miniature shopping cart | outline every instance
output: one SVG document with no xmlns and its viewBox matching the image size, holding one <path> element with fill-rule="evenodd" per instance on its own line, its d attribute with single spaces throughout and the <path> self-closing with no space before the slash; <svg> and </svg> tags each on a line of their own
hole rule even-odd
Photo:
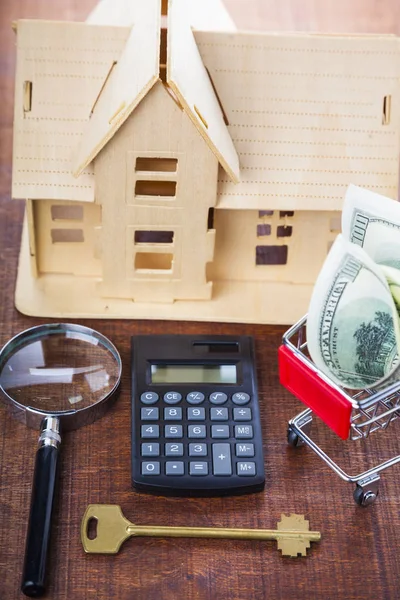
<svg viewBox="0 0 400 600">
<path fill-rule="evenodd" d="M 313 417 L 313 413 L 318 416 L 342 439 L 358 440 L 367 438 L 373 432 L 387 429 L 392 421 L 400 416 L 400 381 L 392 384 L 383 390 L 364 389 L 355 391 L 343 388 L 335 384 L 316 367 L 308 353 L 306 335 L 306 316 L 285 333 L 282 345 L 279 349 L 279 366 L 281 383 L 309 408 L 300 413 L 288 422 L 288 443 L 294 447 L 306 444 L 334 471 L 345 481 L 356 485 L 353 496 L 356 503 L 361 506 L 366 506 L 374 502 L 378 494 L 380 473 L 400 461 L 400 454 L 360 474 L 353 476 L 346 473 L 310 438 L 310 430 Z"/>
</svg>

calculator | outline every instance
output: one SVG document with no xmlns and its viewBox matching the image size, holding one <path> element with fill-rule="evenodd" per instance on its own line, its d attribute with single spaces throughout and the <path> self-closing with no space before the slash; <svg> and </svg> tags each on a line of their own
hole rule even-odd
<svg viewBox="0 0 400 600">
<path fill-rule="evenodd" d="M 254 341 L 252 337 L 242 336 L 142 335 L 132 337 L 132 472 L 133 486 L 139 491 L 162 495 L 193 496 L 233 495 L 261 491 L 265 484 L 264 462 L 256 375 Z"/>
</svg>

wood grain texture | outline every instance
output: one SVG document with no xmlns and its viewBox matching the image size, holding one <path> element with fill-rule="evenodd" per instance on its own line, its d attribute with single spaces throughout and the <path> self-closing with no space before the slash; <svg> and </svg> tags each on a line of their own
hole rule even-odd
<svg viewBox="0 0 400 600">
<path fill-rule="evenodd" d="M 122 354 L 124 369 L 122 392 L 117 404 L 103 420 L 63 437 L 57 513 L 53 531 L 48 598 L 87 600 L 193 600 L 332 599 L 397 599 L 400 567 L 398 498 L 400 491 L 397 468 L 383 474 L 380 497 L 374 506 L 364 510 L 354 506 L 351 487 L 341 482 L 308 449 L 288 450 L 285 438 L 287 420 L 302 408 L 299 403 L 279 386 L 276 353 L 283 329 L 276 327 L 137 321 L 106 321 L 82 320 L 111 338 Z M 267 485 L 264 493 L 242 498 L 204 499 L 166 499 L 133 493 L 130 480 L 130 409 L 129 338 L 133 333 L 244 333 L 256 336 L 259 384 L 266 458 Z M 2 0 L 0 7 L 0 253 L 0 344 L 22 329 L 45 321 L 21 316 L 12 306 L 23 211 L 22 203 L 10 200 L 12 123 L 15 52 L 11 21 L 17 18 L 84 19 L 94 3 L 90 0 L 66 0 L 50 3 L 39 0 Z M 79 522 L 88 503 L 119 503 L 128 519 L 139 524 L 263 527 L 274 526 L 281 512 L 305 513 L 313 529 L 323 533 L 321 544 L 313 547 L 307 558 L 296 559 L 282 558 L 272 543 L 247 541 L 130 539 L 116 557 L 84 555 L 79 538 Z M 37 433 L 13 421 L 2 405 L 0 411 L 0 599 L 11 600 L 22 598 L 19 589 Z M 400 11 L 398 0 L 334 0 L 283 0 L 271 3 L 260 0 L 226 0 L 236 21 L 244 27 L 283 29 L 398 32 Z M 364 443 L 345 444 L 333 438 L 322 426 L 318 432 L 322 445 L 346 467 L 355 462 L 354 472 L 373 466 L 379 456 L 389 457 L 399 452 L 396 426 Z"/>
</svg>

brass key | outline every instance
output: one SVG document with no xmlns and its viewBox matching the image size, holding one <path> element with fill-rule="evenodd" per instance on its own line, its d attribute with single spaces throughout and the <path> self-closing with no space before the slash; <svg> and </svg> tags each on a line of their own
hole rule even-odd
<svg viewBox="0 0 400 600">
<path fill-rule="evenodd" d="M 300 555 L 306 556 L 306 549 L 310 547 L 310 541 L 318 541 L 322 538 L 320 532 L 314 531 L 309 531 L 309 522 L 301 515 L 292 514 L 288 516 L 282 515 L 276 530 L 192 527 L 137 526 L 129 522 L 124 516 L 119 505 L 104 505 L 92 504 L 87 507 L 81 523 L 81 540 L 86 553 L 97 553 L 114 554 L 118 552 L 123 542 L 131 536 L 220 538 L 266 540 L 276 540 L 281 551 L 284 556 L 296 557 Z M 96 525 L 96 535 L 92 540 L 88 536 L 88 528 L 94 520 Z"/>
</svg>

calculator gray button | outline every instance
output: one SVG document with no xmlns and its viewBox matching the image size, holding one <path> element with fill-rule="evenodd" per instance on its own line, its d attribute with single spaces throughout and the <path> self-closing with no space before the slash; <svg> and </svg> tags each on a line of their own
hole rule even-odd
<svg viewBox="0 0 400 600">
<path fill-rule="evenodd" d="M 227 421 L 228 419 L 228 409 L 225 407 L 218 408 L 214 407 L 213 406 L 210 410 L 210 419 L 213 421 Z"/>
<path fill-rule="evenodd" d="M 205 408 L 203 407 L 199 407 L 193 408 L 195 407 L 189 407 L 187 410 L 187 416 L 188 420 L 205 420 Z"/>
<path fill-rule="evenodd" d="M 223 438 L 225 439 L 230 437 L 229 430 L 229 425 L 213 425 L 211 428 L 211 437 L 214 438 Z"/>
<path fill-rule="evenodd" d="M 150 425 L 142 425 L 141 428 L 141 437 L 144 438 L 158 438 L 159 436 L 159 425 L 154 425 L 148 424 Z"/>
<path fill-rule="evenodd" d="M 142 465 L 142 475 L 150 475 L 148 476 L 155 475 L 160 475 L 160 463 L 158 462 L 143 462 Z"/>
<path fill-rule="evenodd" d="M 147 457 L 152 456 L 159 456 L 160 454 L 160 448 L 159 443 L 142 443 L 141 446 L 141 456 Z"/>
<path fill-rule="evenodd" d="M 195 476 L 203 476 L 208 475 L 208 463 L 206 462 L 190 462 L 189 465 L 189 474 Z"/>
<path fill-rule="evenodd" d="M 251 408 L 247 407 L 237 408 L 236 407 L 233 409 L 234 415 L 234 420 L 237 421 L 250 421 L 252 418 Z"/>
<path fill-rule="evenodd" d="M 233 403 L 237 405 L 243 405 L 247 404 L 250 400 L 250 396 L 248 393 L 241 392 L 233 394 L 232 399 Z"/>
<path fill-rule="evenodd" d="M 253 427 L 250 425 L 236 425 L 235 428 L 235 438 L 240 439 L 249 439 L 253 438 Z"/>
<path fill-rule="evenodd" d="M 189 445 L 189 456 L 207 456 L 207 445 L 203 443 L 197 443 L 199 444 L 191 443 Z"/>
<path fill-rule="evenodd" d="M 227 394 L 220 392 L 213 392 L 212 394 L 211 392 L 209 399 L 212 404 L 216 404 L 217 405 L 225 403 L 227 400 Z"/>
<path fill-rule="evenodd" d="M 158 400 L 159 397 L 157 393 L 153 392 L 145 392 L 141 394 L 141 402 L 144 404 L 150 405 L 155 404 Z"/>
<path fill-rule="evenodd" d="M 183 429 L 182 425 L 166 425 L 165 428 L 165 438 L 182 438 L 183 436 Z"/>
<path fill-rule="evenodd" d="M 141 410 L 141 419 L 149 421 L 150 420 L 158 420 L 159 418 L 159 411 L 158 407 L 146 408 L 148 407 L 142 407 Z"/>
<path fill-rule="evenodd" d="M 189 393 L 186 398 L 188 403 L 193 404 L 191 405 L 199 404 L 203 402 L 205 398 L 204 394 L 200 392 L 195 391 Z"/>
<path fill-rule="evenodd" d="M 172 391 L 164 394 L 163 398 L 165 403 L 170 404 L 176 404 L 180 402 L 182 398 L 181 394 L 177 392 Z"/>
<path fill-rule="evenodd" d="M 188 437 L 191 438 L 205 438 L 206 436 L 206 426 L 204 425 L 189 425 L 188 428 Z"/>
<path fill-rule="evenodd" d="M 184 463 L 181 461 L 167 461 L 165 467 L 166 467 L 165 471 L 167 476 L 168 475 L 184 475 Z"/>
<path fill-rule="evenodd" d="M 183 456 L 184 453 L 183 448 L 183 444 L 181 443 L 166 443 L 165 446 L 165 456 Z"/>
<path fill-rule="evenodd" d="M 254 444 L 251 443 L 247 444 L 246 443 L 242 444 L 238 443 L 237 445 L 236 443 L 236 456 L 241 457 L 254 457 Z"/>
<path fill-rule="evenodd" d="M 254 476 L 256 475 L 256 471 L 255 464 L 254 462 L 238 462 L 237 465 L 237 474 L 240 476 Z"/>
<path fill-rule="evenodd" d="M 167 407 L 165 408 L 164 409 L 164 419 L 167 420 L 182 420 L 182 408 L 180 407 L 175 407 L 171 408 Z"/>
<path fill-rule="evenodd" d="M 228 476 L 232 474 L 231 453 L 230 444 L 225 443 L 216 444 L 212 444 L 213 468 L 214 475 L 219 476 Z"/>
</svg>

